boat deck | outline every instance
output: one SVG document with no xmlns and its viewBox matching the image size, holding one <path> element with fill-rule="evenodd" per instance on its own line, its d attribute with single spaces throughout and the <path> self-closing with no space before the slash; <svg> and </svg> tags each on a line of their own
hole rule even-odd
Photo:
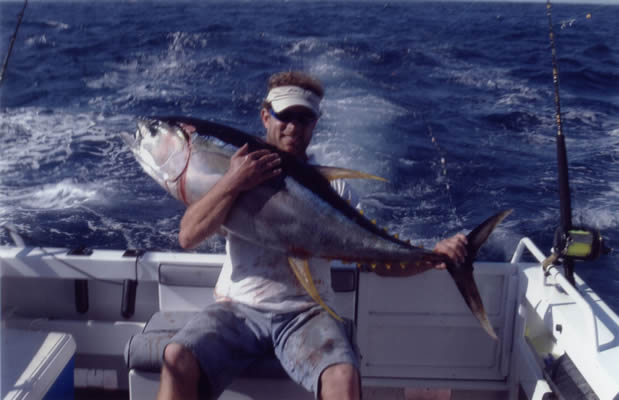
<svg viewBox="0 0 619 400">
<path fill-rule="evenodd" d="M 440 389 L 394 388 L 363 387 L 363 399 L 374 400 L 503 400 L 506 396 L 505 392 L 490 391 L 460 390 Z M 129 391 L 113 390 L 103 390 L 83 388 L 78 388 L 75 392 L 75 400 L 130 400 Z M 521 392 L 519 398 L 521 400 L 525 400 L 526 396 Z"/>
</svg>

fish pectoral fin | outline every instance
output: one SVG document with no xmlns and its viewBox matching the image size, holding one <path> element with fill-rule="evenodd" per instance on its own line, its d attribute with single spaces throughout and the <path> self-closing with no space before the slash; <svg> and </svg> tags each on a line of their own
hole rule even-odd
<svg viewBox="0 0 619 400">
<path fill-rule="evenodd" d="M 324 166 L 315 166 L 318 170 L 327 180 L 331 181 L 339 179 L 371 179 L 386 182 L 388 181 L 384 178 L 370 174 L 354 170 L 336 167 Z"/>
<path fill-rule="evenodd" d="M 314 282 L 309 269 L 309 264 L 307 259 L 302 259 L 291 257 L 288 258 L 290 267 L 300 283 L 314 301 L 324 308 L 327 312 L 337 320 L 341 322 L 343 321 L 323 300 L 320 296 L 317 289 L 314 284 Z"/>
</svg>

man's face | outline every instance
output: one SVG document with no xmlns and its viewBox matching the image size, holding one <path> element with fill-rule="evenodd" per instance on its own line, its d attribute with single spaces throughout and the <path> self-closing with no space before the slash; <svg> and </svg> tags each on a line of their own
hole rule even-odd
<svg viewBox="0 0 619 400">
<path fill-rule="evenodd" d="M 310 109 L 302 106 L 293 106 L 285 109 L 281 112 L 277 114 L 263 107 L 261 111 L 261 118 L 266 131 L 266 141 L 280 149 L 303 159 L 307 159 L 306 150 L 309 145 L 317 120 Z"/>
</svg>

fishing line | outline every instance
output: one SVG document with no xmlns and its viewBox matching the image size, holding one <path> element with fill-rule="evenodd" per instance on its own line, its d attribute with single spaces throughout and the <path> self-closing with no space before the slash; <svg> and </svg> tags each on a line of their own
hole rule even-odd
<svg viewBox="0 0 619 400">
<path fill-rule="evenodd" d="M 453 218 L 456 222 L 458 226 L 462 227 L 464 224 L 462 220 L 459 216 L 457 212 L 451 191 L 451 187 L 450 182 L 447 171 L 447 164 L 446 160 L 445 153 L 439 144 L 437 139 L 433 132 L 432 127 L 424 115 L 422 117 L 427 129 L 427 132 L 434 147 L 438 155 L 439 155 L 440 167 L 441 168 L 440 173 L 444 180 L 444 185 L 448 200 L 449 204 L 449 208 Z"/>
<path fill-rule="evenodd" d="M 4 61 L 2 69 L 0 72 L 0 87 L 2 84 L 9 60 L 17 35 L 25 10 L 27 6 L 28 0 L 24 0 L 24 4 L 22 9 L 19 15 L 18 14 L 18 19 L 15 30 L 11 38 L 8 51 Z"/>
</svg>

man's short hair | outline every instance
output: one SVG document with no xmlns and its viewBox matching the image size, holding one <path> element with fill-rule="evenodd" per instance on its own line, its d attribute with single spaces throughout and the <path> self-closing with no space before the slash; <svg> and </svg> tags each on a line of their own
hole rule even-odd
<svg viewBox="0 0 619 400">
<path fill-rule="evenodd" d="M 275 73 L 269 78 L 267 86 L 267 93 L 274 88 L 284 86 L 297 86 L 311 91 L 321 98 L 324 96 L 324 90 L 320 81 L 306 73 L 301 71 L 285 71 L 283 72 Z M 265 100 L 261 106 L 267 109 L 270 109 L 270 104 Z"/>
</svg>

